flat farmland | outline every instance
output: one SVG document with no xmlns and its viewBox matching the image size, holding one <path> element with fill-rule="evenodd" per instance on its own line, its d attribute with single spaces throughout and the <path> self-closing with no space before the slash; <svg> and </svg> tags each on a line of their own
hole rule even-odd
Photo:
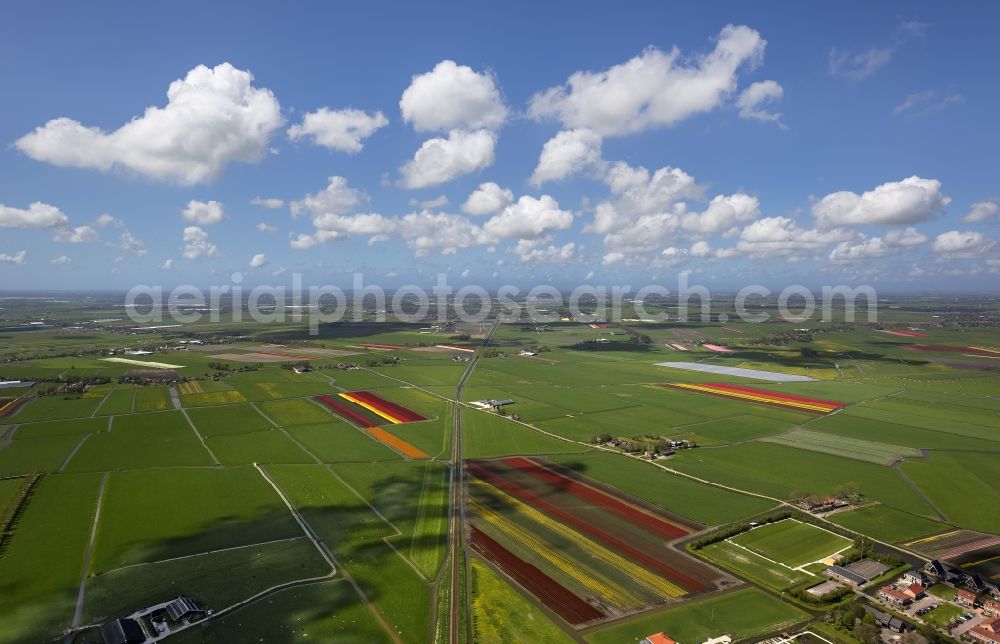
<svg viewBox="0 0 1000 644">
<path fill-rule="evenodd" d="M 786 519 L 781 521 L 763 525 L 731 538 L 731 542 L 778 563 L 794 568 L 825 559 L 852 546 L 853 541 L 824 529 L 792 519 Z"/>
<path fill-rule="evenodd" d="M 106 471 L 178 466 L 209 466 L 214 463 L 210 455 L 179 411 L 167 411 L 119 417 L 115 418 L 111 431 L 103 431 L 92 436 L 82 446 L 68 465 L 67 471 Z"/>
<path fill-rule="evenodd" d="M 58 470 L 65 460 L 80 441 L 82 437 L 77 435 L 57 435 L 34 438 L 16 438 L 0 451 L 0 475 L 23 474 L 39 471 L 44 472 L 50 472 Z"/>
<path fill-rule="evenodd" d="M 262 430 L 236 434 L 225 434 L 207 437 L 204 441 L 223 465 L 250 465 L 256 462 L 263 463 L 312 463 L 313 459 L 297 445 L 282 431 L 271 428 Z"/>
<path fill-rule="evenodd" d="M 45 396 L 34 399 L 23 405 L 14 417 L 6 419 L 7 422 L 25 423 L 39 421 L 70 418 L 89 417 L 96 409 L 101 402 L 101 398 L 92 398 L 84 397 L 67 399 L 60 396 Z"/>
<path fill-rule="evenodd" d="M 163 386 L 157 387 L 140 387 L 135 390 L 134 401 L 134 410 L 136 413 L 167 410 L 173 408 L 168 388 Z"/>
<path fill-rule="evenodd" d="M 472 608 L 476 641 L 485 642 L 536 642 L 569 643 L 575 640 L 557 627 L 550 618 L 515 590 L 489 567 L 473 559 L 470 566 L 472 593 Z"/>
<path fill-rule="evenodd" d="M 344 421 L 337 418 L 325 423 L 310 425 L 299 425 L 288 427 L 285 431 L 324 463 L 351 462 L 375 462 L 401 459 L 400 455 L 374 438 Z"/>
<path fill-rule="evenodd" d="M 997 455 L 988 453 L 968 453 L 932 452 L 929 459 L 908 461 L 901 465 L 903 471 L 951 521 L 961 526 L 993 533 L 1000 533 L 1000 517 L 992 512 L 983 512 L 983 507 L 1000 507 L 1000 479 L 997 475 Z"/>
<path fill-rule="evenodd" d="M 735 640 L 778 631 L 794 623 L 809 619 L 807 613 L 762 591 L 750 588 L 703 599 L 646 615 L 604 628 L 599 628 L 585 633 L 585 640 L 593 644 L 617 644 L 637 641 L 649 634 L 662 631 L 682 642 L 698 642 L 707 640 L 721 633 L 727 633 Z"/>
<path fill-rule="evenodd" d="M 248 404 L 198 408 L 187 411 L 188 415 L 203 436 L 208 437 L 231 434 L 239 434 L 267 430 L 273 428 L 269 421 Z"/>
<path fill-rule="evenodd" d="M 276 423 L 284 427 L 296 425 L 308 425 L 326 422 L 330 417 L 329 413 L 311 401 L 303 399 L 290 399 L 258 403 L 258 408 Z"/>
<path fill-rule="evenodd" d="M 0 559 L 0 613 L 5 617 L 0 622 L 0 641 L 15 642 L 35 642 L 46 641 L 70 625 L 97 500 L 101 476 L 96 474 L 81 475 L 48 475 L 38 483 Z"/>
<path fill-rule="evenodd" d="M 132 564 L 143 563 L 200 553 L 216 549 L 300 536 L 301 530 L 273 490 L 254 468 L 191 468 L 178 470 L 160 469 L 113 473 L 107 484 L 92 571 L 98 573 Z"/>
<path fill-rule="evenodd" d="M 303 536 L 278 541 L 201 554 L 195 554 L 176 559 L 128 566 L 93 575 L 88 581 L 84 609 L 84 620 L 88 623 L 98 622 L 115 616 L 124 615 L 176 596 L 179 589 L 215 610 L 227 607 L 275 585 L 297 580 L 323 576 L 330 570 L 311 542 Z"/>
<path fill-rule="evenodd" d="M 924 517 L 903 512 L 887 506 L 876 505 L 845 512 L 840 512 L 829 517 L 832 522 L 871 537 L 892 543 L 898 543 L 923 536 L 943 531 L 949 528 L 947 525 Z"/>
<path fill-rule="evenodd" d="M 406 560 L 382 540 L 395 534 L 392 526 L 376 515 L 365 502 L 351 491 L 323 466 L 313 465 L 271 465 L 268 470 L 281 488 L 317 532 L 364 591 L 374 607 L 396 630 L 404 642 L 422 642 L 428 636 L 432 595 L 428 582 L 414 570 Z"/>
<path fill-rule="evenodd" d="M 784 433 L 761 438 L 762 441 L 812 451 L 884 465 L 889 465 L 903 457 L 913 458 L 923 456 L 919 450 L 890 444 L 843 437 L 804 429 L 795 429 Z"/>
<path fill-rule="evenodd" d="M 761 499 L 713 487 L 657 468 L 650 463 L 624 457 L 619 455 L 596 450 L 577 455 L 551 455 L 546 458 L 551 461 L 588 477 L 609 485 L 696 522 L 708 525 L 718 525 L 731 522 L 771 509 L 774 503 Z"/>
<path fill-rule="evenodd" d="M 249 631 L 265 642 L 300 641 L 304 639 L 326 642 L 392 642 L 391 638 L 382 629 L 369 610 L 345 580 L 334 580 L 280 591 L 244 608 L 216 620 L 195 627 L 170 638 L 181 644 L 209 643 L 232 644 L 244 644 Z"/>
<path fill-rule="evenodd" d="M 136 389 L 129 387 L 119 387 L 110 392 L 98 408 L 96 415 L 100 416 L 119 415 L 124 415 L 133 413 L 134 407 L 133 407 L 136 394 Z"/>
<path fill-rule="evenodd" d="M 495 414 L 471 409 L 463 408 L 461 412 L 463 425 L 463 454 L 469 458 L 535 454 L 570 453 L 579 453 L 587 449 L 583 446 L 551 437 Z"/>
</svg>

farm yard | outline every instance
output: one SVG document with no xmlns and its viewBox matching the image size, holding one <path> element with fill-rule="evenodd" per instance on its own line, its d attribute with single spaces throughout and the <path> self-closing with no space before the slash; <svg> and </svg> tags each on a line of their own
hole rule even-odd
<svg viewBox="0 0 1000 644">
<path fill-rule="evenodd" d="M 228 323 L 219 326 L 248 339 L 143 355 L 140 361 L 170 364 L 182 378 L 174 384 L 130 382 L 124 375 L 137 366 L 88 356 L 38 357 L 0 366 L 3 378 L 57 378 L 66 372 L 108 378 L 76 394 L 36 396 L 32 387 L 16 393 L 21 402 L 0 419 L 0 509 L 28 476 L 40 474 L 0 552 L 0 599 L 0 641 L 40 641 L 186 593 L 222 615 L 169 638 L 180 642 L 237 641 L 248 626 L 265 636 L 416 642 L 447 636 L 447 577 L 451 568 L 449 520 L 453 416 L 461 419 L 465 512 L 463 573 L 469 581 L 469 624 L 479 639 L 631 641 L 662 630 L 685 644 L 729 633 L 733 638 L 762 636 L 811 618 L 780 595 L 822 580 L 818 563 L 852 546 L 853 539 L 786 518 L 689 552 L 684 545 L 707 530 L 750 521 L 785 504 L 851 492 L 848 506 L 817 520 L 995 577 L 998 525 L 982 507 L 1000 494 L 994 454 L 1000 452 L 994 372 L 952 368 L 923 356 L 990 362 L 984 355 L 906 348 L 915 338 L 864 328 L 816 333 L 811 357 L 792 347 L 750 345 L 755 338 L 782 331 L 788 325 L 694 324 L 680 337 L 670 325 L 631 323 L 653 342 L 616 351 L 578 348 L 600 334 L 624 345 L 637 343 L 584 323 L 560 322 L 543 331 L 507 323 L 496 328 L 492 348 L 511 357 L 479 357 L 457 405 L 454 390 L 467 367 L 465 342 L 400 323 L 333 326 L 311 339 L 300 329 Z M 920 342 L 927 346 L 990 347 L 989 332 L 932 330 Z M 502 412 L 471 407 L 469 400 L 513 400 Z M 541 358 L 510 359 L 545 343 Z M 649 454 L 670 441 L 688 445 Z"/>
</svg>

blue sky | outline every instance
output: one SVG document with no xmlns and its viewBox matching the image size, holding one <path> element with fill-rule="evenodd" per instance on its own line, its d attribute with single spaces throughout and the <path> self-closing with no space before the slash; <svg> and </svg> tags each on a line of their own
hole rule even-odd
<svg viewBox="0 0 1000 644">
<path fill-rule="evenodd" d="M 890 290 L 994 289 L 1000 269 L 998 85 L 1000 8 L 985 2 L 946 6 L 927 3 L 724 3 L 548 4 L 389 3 L 172 3 L 165 5 L 108 2 L 97 4 L 10 3 L 0 24 L 0 77 L 6 90 L 0 129 L 0 282 L 7 288 L 126 288 L 136 283 L 210 285 L 242 270 L 250 283 L 283 283 L 296 271 L 310 283 L 349 285 L 352 271 L 382 285 L 428 284 L 444 270 L 455 283 L 670 284 L 682 270 L 712 286 L 867 283 Z"/>
</svg>

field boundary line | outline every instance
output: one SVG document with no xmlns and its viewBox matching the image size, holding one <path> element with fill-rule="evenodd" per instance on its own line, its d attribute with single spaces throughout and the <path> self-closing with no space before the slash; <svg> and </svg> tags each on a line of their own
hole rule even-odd
<svg viewBox="0 0 1000 644">
<path fill-rule="evenodd" d="M 934 512 L 940 522 L 952 525 L 951 521 L 926 495 L 919 487 L 918 485 L 907 476 L 900 466 L 900 461 L 896 460 L 890 467 L 917 496 L 920 499 Z"/>
<path fill-rule="evenodd" d="M 217 457 L 205 441 L 205 440 L 189 416 L 186 409 L 182 407 L 179 410 L 203 446 L 212 458 L 214 465 L 219 466 L 221 464 Z M 175 410 L 167 410 L 171 412 Z"/>
<path fill-rule="evenodd" d="M 105 471 L 102 477 L 95 508 L 94 517 L 81 571 L 81 576 L 72 624 L 72 628 L 78 627 L 82 618 L 87 580 L 89 576 L 91 561 L 94 549 L 106 486 L 111 474 Z"/>
<path fill-rule="evenodd" d="M 72 459 L 83 445 L 93 434 L 89 433 L 85 434 L 68 455 L 60 467 L 57 473 L 62 473 L 68 465 Z"/>
<path fill-rule="evenodd" d="M 253 465 L 276 492 L 324 559 L 331 565 L 331 571 L 326 577 L 331 577 L 337 574 L 338 570 L 351 585 L 364 604 L 368 607 L 379 623 L 396 644 L 403 644 L 395 630 L 391 628 L 382 615 L 368 598 L 363 590 L 345 568 L 339 567 L 335 557 L 312 529 L 306 520 L 290 502 L 276 483 L 259 464 L 255 463 Z M 248 603 L 255 598 L 243 602 Z"/>
<path fill-rule="evenodd" d="M 116 388 L 113 386 L 104 396 L 95 408 L 90 415 L 90 419 L 96 417 L 99 410 L 106 402 Z"/>
<path fill-rule="evenodd" d="M 297 536 L 223 548 L 185 555 L 154 561 L 133 563 L 122 566 L 99 573 L 99 575 L 105 575 L 124 570 L 138 567 L 155 565 L 204 556 L 208 555 L 278 543 L 294 541 L 305 539 L 305 536 Z"/>
</svg>

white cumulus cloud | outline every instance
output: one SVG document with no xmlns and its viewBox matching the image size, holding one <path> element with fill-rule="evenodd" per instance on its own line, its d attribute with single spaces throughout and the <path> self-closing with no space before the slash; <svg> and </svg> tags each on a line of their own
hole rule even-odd
<svg viewBox="0 0 1000 644">
<path fill-rule="evenodd" d="M 973 231 L 961 231 L 953 230 L 938 235 L 933 242 L 932 249 L 935 254 L 959 257 L 971 257 L 979 254 L 991 248 L 996 244 L 981 233 Z"/>
<path fill-rule="evenodd" d="M 962 218 L 962 222 L 967 223 L 974 223 L 996 219 L 1000 207 L 995 199 L 973 203 L 971 207 L 969 213 Z"/>
<path fill-rule="evenodd" d="M 278 209 L 284 207 L 284 200 L 276 198 L 265 198 L 257 196 L 250 200 L 250 205 L 253 205 L 269 209 Z"/>
<path fill-rule="evenodd" d="M 473 191 L 461 206 L 461 210 L 467 214 L 476 216 L 492 214 L 502 209 L 513 201 L 513 192 L 509 189 L 500 187 L 496 182 L 486 182 L 479 185 L 477 189 Z"/>
<path fill-rule="evenodd" d="M 713 198 L 704 212 L 700 213 L 688 213 L 683 217 L 682 224 L 685 229 L 700 234 L 707 234 L 726 230 L 736 225 L 748 222 L 759 216 L 759 202 L 757 198 L 741 193 L 731 195 L 720 195 Z"/>
<path fill-rule="evenodd" d="M 630 60 L 602 71 L 579 71 L 571 75 L 565 85 L 553 87 L 536 95 L 530 100 L 529 115 L 535 118 L 556 118 L 568 129 L 587 128 L 605 136 L 633 133 L 652 127 L 674 124 L 696 114 L 709 111 L 719 106 L 737 87 L 740 67 L 756 65 L 762 58 L 766 43 L 757 31 L 745 26 L 728 25 L 719 33 L 713 52 L 686 57 L 676 48 L 666 52 L 651 47 Z"/>
<path fill-rule="evenodd" d="M 184 228 L 183 235 L 184 244 L 182 254 L 185 259 L 194 260 L 218 256 L 218 251 L 217 246 L 208 241 L 208 233 L 198 226 L 189 226 Z"/>
<path fill-rule="evenodd" d="M 56 265 L 67 265 L 72 262 L 72 258 L 65 255 L 61 255 L 51 260 L 49 264 Z"/>
<path fill-rule="evenodd" d="M 292 201 L 290 205 L 291 212 L 294 218 L 305 212 L 315 215 L 330 214 L 342 214 L 348 212 L 360 203 L 368 199 L 367 195 L 361 191 L 350 187 L 346 178 L 339 176 L 331 176 L 325 189 L 314 194 L 307 195 L 300 200 Z"/>
<path fill-rule="evenodd" d="M 69 221 L 67 216 L 54 206 L 40 202 L 33 202 L 25 210 L 0 204 L 0 228 L 16 228 L 20 229 L 39 228 L 59 228 L 67 225 Z"/>
<path fill-rule="evenodd" d="M 402 186 L 413 189 L 442 184 L 464 175 L 489 167 L 494 161 L 495 134 L 487 130 L 467 131 L 455 129 L 449 132 L 448 138 L 433 138 L 425 141 L 415 153 L 414 158 L 400 167 L 401 181 Z"/>
<path fill-rule="evenodd" d="M 333 150 L 337 150 L 353 154 L 363 150 L 363 141 L 376 131 L 390 123 L 380 110 L 370 114 L 358 109 L 331 110 L 325 107 L 306 114 L 300 124 L 293 125 L 287 132 L 292 141 L 308 137 L 316 144 Z"/>
<path fill-rule="evenodd" d="M 781 85 L 772 80 L 751 83 L 737 98 L 736 105 L 739 109 L 740 118 L 758 120 L 768 122 L 775 122 L 783 127 L 781 120 L 782 114 L 771 110 L 770 106 L 780 101 L 783 97 L 784 91 Z"/>
<path fill-rule="evenodd" d="M 793 219 L 780 216 L 763 218 L 749 224 L 741 231 L 736 247 L 740 252 L 759 257 L 782 256 L 797 256 L 803 253 L 811 253 L 833 243 L 851 240 L 857 236 L 853 233 L 842 229 L 822 230 L 800 228 Z"/>
<path fill-rule="evenodd" d="M 462 249 L 481 244 L 484 240 L 483 231 L 477 226 L 461 215 L 423 211 L 406 214 L 399 220 L 399 232 L 418 257 L 426 256 L 433 251 L 438 251 L 443 255 L 451 255 Z"/>
<path fill-rule="evenodd" d="M 433 131 L 497 129 L 508 116 L 492 73 L 478 73 L 468 66 L 460 65 L 451 60 L 443 60 L 427 73 L 415 75 L 400 99 L 400 108 L 404 121 L 411 124 L 417 131 L 427 132 Z"/>
<path fill-rule="evenodd" d="M 87 224 L 82 226 L 61 228 L 56 230 L 53 235 L 53 240 L 60 243 L 89 243 L 99 241 L 100 237 L 95 229 Z"/>
<path fill-rule="evenodd" d="M 849 191 L 842 191 L 829 194 L 813 205 L 812 210 L 818 227 L 828 229 L 842 226 L 876 224 L 880 225 L 917 223 L 931 218 L 949 203 L 950 199 L 941 192 L 941 183 L 937 180 L 913 176 L 897 182 L 888 182 L 860 195 Z"/>
<path fill-rule="evenodd" d="M 515 203 L 509 205 L 496 215 L 490 218 L 484 225 L 484 231 L 491 240 L 522 239 L 535 239 L 552 230 L 565 230 L 571 226 L 574 218 L 573 213 L 560 209 L 557 201 L 549 195 L 543 195 L 539 198 L 524 195 Z"/>
<path fill-rule="evenodd" d="M 259 253 L 254 255 L 251 259 L 249 263 L 249 267 L 254 269 L 263 267 L 267 265 L 268 261 L 265 254 Z"/>
<path fill-rule="evenodd" d="M 602 164 L 602 136 L 590 130 L 581 128 L 560 132 L 544 144 L 538 163 L 530 179 L 533 185 L 538 186 L 547 181 L 558 181 L 585 170 L 600 168 Z"/>
<path fill-rule="evenodd" d="M 221 203 L 217 201 L 212 201 L 204 202 L 192 199 L 182 211 L 182 218 L 188 222 L 203 226 L 217 223 L 227 218 L 227 216 L 224 212 Z"/>
<path fill-rule="evenodd" d="M 0 263 L 18 265 L 23 265 L 27 263 L 27 250 L 22 250 L 12 255 L 4 253 L 0 253 Z"/>
<path fill-rule="evenodd" d="M 283 123 L 279 102 L 268 89 L 253 87 L 253 75 L 224 62 L 213 68 L 200 65 L 189 71 L 185 78 L 173 81 L 167 91 L 168 103 L 163 107 L 151 106 L 116 130 L 107 132 L 65 117 L 52 120 L 16 141 L 16 147 L 31 158 L 59 166 L 89 168 L 104 171 L 120 169 L 154 179 L 193 184 L 213 180 L 230 162 L 257 162 L 266 155 L 271 136 Z"/>
</svg>

